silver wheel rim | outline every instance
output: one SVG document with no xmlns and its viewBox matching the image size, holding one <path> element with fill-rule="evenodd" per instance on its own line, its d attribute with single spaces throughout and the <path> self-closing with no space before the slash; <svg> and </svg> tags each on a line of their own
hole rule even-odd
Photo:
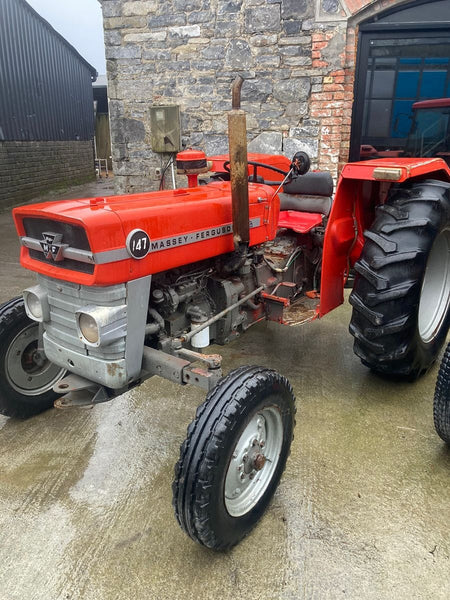
<svg viewBox="0 0 450 600">
<path fill-rule="evenodd" d="M 256 413 L 245 428 L 234 449 L 225 480 L 225 508 L 232 517 L 239 517 L 247 513 L 257 505 L 267 489 L 275 472 L 280 456 L 283 439 L 283 429 L 281 415 L 277 407 L 267 407 Z"/>
<path fill-rule="evenodd" d="M 418 327 L 420 336 L 425 343 L 432 341 L 438 333 L 448 311 L 450 299 L 450 229 L 440 233 L 434 242 L 427 263 L 421 291 L 418 318 Z"/>
<path fill-rule="evenodd" d="M 7 351 L 5 364 L 6 368 L 6 377 L 8 382 L 13 389 L 19 393 L 26 396 L 37 396 L 43 394 L 52 389 L 55 384 L 61 379 L 66 370 L 45 359 L 42 359 L 36 354 L 37 344 L 39 337 L 39 326 L 35 324 L 31 324 L 17 334 L 9 346 Z"/>
</svg>

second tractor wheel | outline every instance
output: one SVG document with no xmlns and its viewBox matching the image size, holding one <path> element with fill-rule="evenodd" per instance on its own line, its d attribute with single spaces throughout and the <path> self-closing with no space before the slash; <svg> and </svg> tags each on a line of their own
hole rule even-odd
<svg viewBox="0 0 450 600">
<path fill-rule="evenodd" d="M 180 458 L 175 468 L 175 479 L 173 485 L 173 501 L 177 519 L 182 528 L 191 538 L 205 546 L 217 550 L 225 550 L 235 545 L 251 530 L 262 515 L 275 491 L 283 472 L 290 449 L 295 421 L 295 399 L 289 382 L 277 372 L 260 367 L 247 366 L 237 369 L 221 380 L 198 409 L 195 419 L 188 429 L 187 437 L 180 450 Z"/>
<path fill-rule="evenodd" d="M 446 443 L 450 445 L 450 344 L 449 342 L 440 367 L 435 390 L 433 411 L 435 428 L 438 434 Z"/>
<path fill-rule="evenodd" d="M 360 258 L 355 265 L 357 275 L 350 299 L 353 309 L 350 330 L 355 339 L 354 350 L 364 364 L 380 374 L 414 379 L 426 372 L 436 358 L 445 340 L 450 320 L 450 184 L 439 181 L 426 180 L 396 187 L 385 204 L 377 208 L 377 216 L 370 230 L 365 232 L 365 244 Z"/>
</svg>

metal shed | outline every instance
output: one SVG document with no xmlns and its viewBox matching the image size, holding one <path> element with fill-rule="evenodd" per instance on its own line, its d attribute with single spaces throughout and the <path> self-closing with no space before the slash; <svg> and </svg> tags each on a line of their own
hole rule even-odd
<svg viewBox="0 0 450 600">
<path fill-rule="evenodd" d="M 94 121 L 92 82 L 96 80 L 97 72 L 61 35 L 24 0 L 0 0 L 0 207 L 19 203 L 46 189 L 88 180 L 95 176 L 93 147 Z"/>
<path fill-rule="evenodd" d="M 24 0 L 2 0 L 0 6 L 0 140 L 90 140 L 93 134 L 92 83 L 97 77 L 97 71 Z"/>
</svg>

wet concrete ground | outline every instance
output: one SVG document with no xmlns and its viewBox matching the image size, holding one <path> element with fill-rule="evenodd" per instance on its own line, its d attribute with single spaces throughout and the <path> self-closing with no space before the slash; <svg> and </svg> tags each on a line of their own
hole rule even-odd
<svg viewBox="0 0 450 600">
<path fill-rule="evenodd" d="M 450 452 L 433 430 L 432 402 L 437 366 L 415 385 L 383 381 L 370 373 L 353 354 L 348 327 L 350 308 L 347 303 L 320 321 L 297 328 L 283 328 L 271 323 L 258 324 L 231 346 L 213 349 L 223 353 L 225 371 L 245 363 L 274 367 L 289 378 L 297 395 L 298 411 L 296 434 L 287 468 L 271 506 L 256 529 L 236 548 L 225 554 L 215 554 L 193 543 L 179 530 L 171 506 L 172 471 L 187 427 L 203 397 L 203 392 L 155 378 L 116 400 L 93 409 L 51 410 L 25 422 L 0 417 L 0 600 L 250 599 L 446 599 L 450 597 Z M 0 301 L 8 300 L 34 280 L 18 267 L 18 244 L 7 213 L 0 216 Z"/>
</svg>

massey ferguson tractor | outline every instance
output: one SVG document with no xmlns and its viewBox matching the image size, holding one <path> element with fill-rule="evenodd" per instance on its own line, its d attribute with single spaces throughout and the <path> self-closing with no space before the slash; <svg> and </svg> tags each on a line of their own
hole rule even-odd
<svg viewBox="0 0 450 600">
<path fill-rule="evenodd" d="M 198 150 L 186 150 L 177 156 L 178 173 L 189 176 L 186 188 L 138 194 L 63 201 L 18 207 L 13 213 L 21 245 L 21 265 L 36 273 L 37 283 L 0 308 L 0 412 L 11 417 L 27 417 L 53 406 L 93 405 L 108 401 L 156 375 L 182 385 L 193 384 L 208 392 L 187 432 L 175 470 L 173 502 L 178 523 L 191 538 L 208 547 L 222 551 L 238 543 L 258 521 L 274 493 L 288 458 L 295 421 L 295 401 L 292 387 L 284 376 L 268 368 L 244 365 L 223 377 L 220 355 L 207 351 L 210 344 L 225 345 L 262 320 L 276 321 L 281 326 L 296 326 L 322 317 L 343 302 L 345 284 L 351 269 L 357 274 L 350 300 L 354 310 L 350 325 L 356 353 L 367 367 L 384 376 L 414 380 L 425 372 L 435 360 L 448 332 L 450 313 L 450 172 L 443 159 L 382 159 L 345 165 L 334 196 L 330 173 L 308 171 L 308 156 L 298 152 L 291 161 L 282 156 L 247 154 L 244 111 L 240 110 L 241 78 L 233 83 L 233 109 L 229 114 L 229 155 L 208 158 Z"/>
</svg>

